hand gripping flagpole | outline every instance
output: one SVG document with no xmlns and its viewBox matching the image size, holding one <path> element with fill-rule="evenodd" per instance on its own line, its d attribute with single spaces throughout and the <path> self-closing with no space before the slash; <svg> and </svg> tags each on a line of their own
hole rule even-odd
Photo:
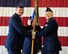
<svg viewBox="0 0 68 54">
<path fill-rule="evenodd" d="M 34 20 L 32 20 L 36 22 L 34 23 L 36 23 L 40 22 L 38 20 L 38 0 L 35 0 L 35 11 L 36 15 L 34 15 Z M 35 37 L 35 33 L 33 32 L 36 32 L 35 27 L 35 25 L 33 25 L 32 35 L 32 43 L 31 50 L 31 54 L 33 54 L 34 48 L 34 38 L 33 37 Z"/>
</svg>

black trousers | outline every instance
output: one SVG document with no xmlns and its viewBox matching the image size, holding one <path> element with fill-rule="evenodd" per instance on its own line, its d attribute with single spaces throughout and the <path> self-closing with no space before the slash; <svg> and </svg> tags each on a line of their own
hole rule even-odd
<svg viewBox="0 0 68 54">
<path fill-rule="evenodd" d="M 53 51 L 47 51 L 41 50 L 41 54 L 59 54 L 59 51 L 51 50 Z"/>
<path fill-rule="evenodd" d="M 11 50 L 13 49 L 8 49 L 8 54 L 21 54 L 21 49 L 17 49 Z"/>
<path fill-rule="evenodd" d="M 41 54 L 59 54 L 59 51 L 49 51 L 47 52 L 41 52 Z"/>
</svg>

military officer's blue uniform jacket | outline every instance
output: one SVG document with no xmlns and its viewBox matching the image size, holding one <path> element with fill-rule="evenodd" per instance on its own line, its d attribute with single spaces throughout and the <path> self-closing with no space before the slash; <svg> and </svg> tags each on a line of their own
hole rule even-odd
<svg viewBox="0 0 68 54">
<path fill-rule="evenodd" d="M 31 38 L 31 34 L 27 32 L 28 31 L 24 29 L 27 27 L 24 27 L 19 16 L 18 14 L 17 16 L 16 12 L 10 19 L 9 24 L 9 31 L 8 36 L 6 40 L 5 47 L 9 49 L 21 49 L 24 41 L 24 37 L 26 36 L 27 38 Z"/>
<path fill-rule="evenodd" d="M 58 29 L 58 25 L 56 21 L 52 18 L 51 19 L 50 18 L 48 22 L 47 22 L 42 30 L 42 31 L 37 32 L 36 34 L 37 36 L 35 37 L 39 37 L 43 36 L 44 38 L 44 51 L 56 50 L 60 51 L 58 50 L 61 50 L 61 45 L 58 39 L 57 31 Z"/>
</svg>

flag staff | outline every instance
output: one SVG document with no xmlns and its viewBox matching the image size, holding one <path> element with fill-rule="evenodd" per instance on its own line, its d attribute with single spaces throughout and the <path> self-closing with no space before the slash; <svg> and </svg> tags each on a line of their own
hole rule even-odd
<svg viewBox="0 0 68 54">
<path fill-rule="evenodd" d="M 36 15 L 34 15 L 34 20 L 32 21 L 36 21 L 34 22 L 38 24 L 39 23 L 38 16 L 39 16 L 38 11 L 38 0 L 34 0 L 35 4 L 35 11 Z M 31 54 L 33 54 L 34 48 L 34 39 L 32 39 L 32 43 L 31 50 Z M 32 38 L 35 37 L 34 32 L 36 32 L 35 27 L 35 25 L 33 25 L 32 36 Z"/>
</svg>

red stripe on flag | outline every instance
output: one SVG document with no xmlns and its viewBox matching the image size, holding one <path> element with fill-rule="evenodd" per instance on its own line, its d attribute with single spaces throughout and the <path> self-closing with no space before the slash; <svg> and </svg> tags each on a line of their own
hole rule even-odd
<svg viewBox="0 0 68 54">
<path fill-rule="evenodd" d="M 59 36 L 59 39 L 62 46 L 68 46 L 68 37 L 63 37 Z M 4 45 L 6 40 L 7 36 L 0 36 L 0 45 Z"/>
<path fill-rule="evenodd" d="M 68 37 L 64 37 L 63 35 L 63 37 L 59 36 L 59 40 L 62 46 L 68 46 Z"/>
<path fill-rule="evenodd" d="M 68 0 L 39 0 L 39 5 L 38 3 L 39 7 L 68 7 Z M 34 7 L 34 0 L 31 0 L 31 7 Z"/>
<path fill-rule="evenodd" d="M 4 45 L 6 40 L 7 36 L 0 36 L 0 45 Z"/>
<path fill-rule="evenodd" d="M 55 17 L 55 19 L 57 22 L 59 26 L 63 26 L 67 27 L 68 25 L 68 17 Z M 9 18 L 10 17 L 0 17 L 0 26 L 8 26 Z M 46 21 L 45 17 L 40 17 L 39 19 L 41 27 L 42 25 L 43 27 Z M 25 25 L 27 25 L 27 19 L 30 17 L 24 17 L 23 16 L 22 21 L 24 24 Z"/>
</svg>

